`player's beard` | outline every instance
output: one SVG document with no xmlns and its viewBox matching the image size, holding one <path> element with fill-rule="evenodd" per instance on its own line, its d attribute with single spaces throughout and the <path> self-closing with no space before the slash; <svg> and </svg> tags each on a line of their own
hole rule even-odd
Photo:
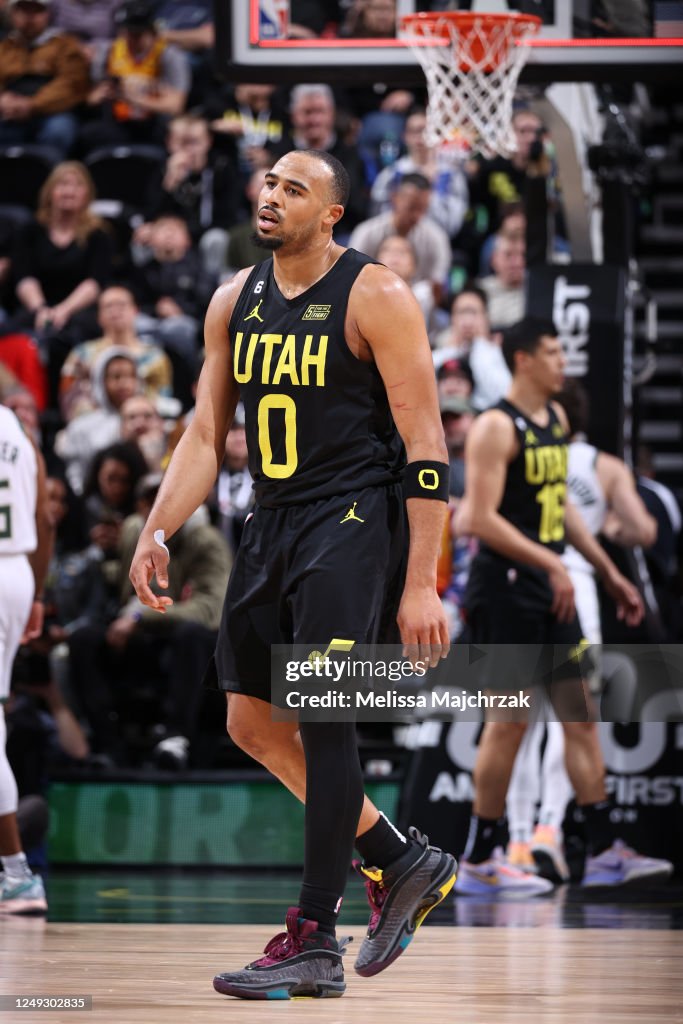
<svg viewBox="0 0 683 1024">
<path fill-rule="evenodd" d="M 283 237 L 270 237 L 260 235 L 256 229 L 250 234 L 250 239 L 256 246 L 269 251 L 275 251 L 281 248 L 284 242 Z"/>
</svg>

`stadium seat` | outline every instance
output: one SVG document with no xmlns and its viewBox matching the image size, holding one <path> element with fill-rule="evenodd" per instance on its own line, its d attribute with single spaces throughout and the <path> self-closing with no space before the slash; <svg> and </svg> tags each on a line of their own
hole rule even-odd
<svg viewBox="0 0 683 1024">
<path fill-rule="evenodd" d="M 143 205 L 147 197 L 149 187 L 155 176 L 160 176 L 166 157 L 164 150 L 156 146 L 137 144 L 138 145 L 102 147 L 94 151 L 85 158 L 85 162 L 94 180 L 98 200 L 116 200 L 138 209 Z"/>
<path fill-rule="evenodd" d="M 60 154 L 47 145 L 21 145 L 0 147 L 0 181 L 2 181 L 2 199 L 5 204 L 16 204 L 30 210 L 35 210 L 40 189 L 53 167 L 60 161 Z"/>
</svg>

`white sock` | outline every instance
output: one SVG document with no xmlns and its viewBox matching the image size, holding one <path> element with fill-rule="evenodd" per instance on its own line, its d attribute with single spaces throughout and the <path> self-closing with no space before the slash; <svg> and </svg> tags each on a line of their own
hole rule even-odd
<svg viewBox="0 0 683 1024">
<path fill-rule="evenodd" d="M 542 763 L 543 797 L 539 818 L 539 824 L 549 825 L 561 830 L 569 801 L 574 793 L 565 766 L 565 755 L 564 731 L 560 722 L 549 722 L 547 740 Z"/>
<path fill-rule="evenodd" d="M 14 883 L 19 882 L 31 877 L 32 873 L 28 865 L 24 852 L 20 852 L 13 855 L 0 857 L 5 874 L 5 879 L 7 883 Z"/>
<path fill-rule="evenodd" d="M 506 806 L 510 837 L 513 842 L 529 842 L 532 836 L 536 806 L 538 800 L 540 787 L 540 749 L 544 733 L 544 723 L 534 722 L 528 726 L 517 754 L 507 795 Z"/>
</svg>

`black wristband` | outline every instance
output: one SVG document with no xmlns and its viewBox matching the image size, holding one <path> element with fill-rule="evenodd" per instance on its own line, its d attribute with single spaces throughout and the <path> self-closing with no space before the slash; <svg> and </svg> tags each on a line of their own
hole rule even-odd
<svg viewBox="0 0 683 1024">
<path fill-rule="evenodd" d="M 449 468 L 448 464 L 435 461 L 417 461 L 408 463 L 404 472 L 403 490 L 405 499 L 415 497 L 448 502 L 449 494 Z"/>
</svg>

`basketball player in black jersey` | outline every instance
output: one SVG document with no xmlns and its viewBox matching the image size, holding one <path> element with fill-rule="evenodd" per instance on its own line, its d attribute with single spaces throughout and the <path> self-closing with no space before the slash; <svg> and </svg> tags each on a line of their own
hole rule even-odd
<svg viewBox="0 0 683 1024">
<path fill-rule="evenodd" d="M 162 613 L 170 599 L 149 588 L 154 573 L 162 590 L 167 585 L 169 557 L 162 541 L 172 536 L 208 493 L 220 467 L 227 432 L 239 397 L 244 405 L 250 471 L 255 483 L 256 511 L 245 527 L 227 593 L 215 664 L 218 686 L 228 692 L 228 730 L 233 740 L 276 775 L 306 805 L 304 875 L 298 906 L 289 909 L 285 932 L 268 943 L 266 955 L 243 970 L 216 976 L 213 986 L 221 992 L 246 998 L 288 998 L 292 995 L 341 995 L 345 986 L 334 924 L 346 883 L 354 841 L 362 857 L 372 915 L 355 967 L 361 975 L 373 975 L 388 966 L 406 947 L 427 912 L 447 895 L 455 879 L 455 859 L 432 846 L 414 829 L 406 839 L 364 798 L 354 723 L 334 721 L 295 724 L 271 719 L 270 650 L 273 644 L 306 644 L 319 651 L 336 638 L 360 643 L 387 642 L 396 623 L 405 648 L 436 665 L 449 646 L 446 622 L 436 591 L 436 564 L 446 507 L 448 467 L 429 346 L 422 316 L 409 288 L 394 274 L 361 254 L 335 244 L 332 233 L 348 199 L 348 177 L 342 165 L 326 152 L 289 152 L 267 173 L 258 206 L 256 235 L 274 257 L 241 272 L 216 292 L 205 316 L 206 357 L 199 384 L 195 416 L 175 452 L 135 555 L 130 575 L 142 603 Z"/>
<path fill-rule="evenodd" d="M 628 875 L 627 859 L 637 855 L 618 844 L 614 847 L 604 780 L 604 768 L 595 722 L 571 719 L 586 718 L 580 656 L 582 636 L 575 610 L 572 583 L 560 557 L 566 539 L 592 564 L 626 624 L 637 625 L 644 610 L 637 590 L 619 571 L 584 525 L 579 513 L 566 499 L 567 457 L 567 422 L 564 410 L 550 399 L 562 388 L 565 360 L 553 324 L 528 318 L 504 332 L 503 353 L 514 377 L 507 397 L 476 420 L 466 442 L 466 491 L 458 517 L 458 530 L 480 537 L 480 551 L 473 563 L 465 597 L 471 643 L 488 645 L 486 683 L 493 690 L 531 688 L 540 678 L 551 681 L 550 692 L 559 719 L 564 719 L 567 770 L 585 818 L 589 854 L 584 881 L 588 884 L 620 884 Z M 501 854 L 505 798 L 525 722 L 516 721 L 488 721 L 483 731 L 474 772 L 475 794 L 470 830 L 455 890 L 465 895 L 532 895 L 547 892 L 551 883 L 514 869 Z"/>
</svg>

